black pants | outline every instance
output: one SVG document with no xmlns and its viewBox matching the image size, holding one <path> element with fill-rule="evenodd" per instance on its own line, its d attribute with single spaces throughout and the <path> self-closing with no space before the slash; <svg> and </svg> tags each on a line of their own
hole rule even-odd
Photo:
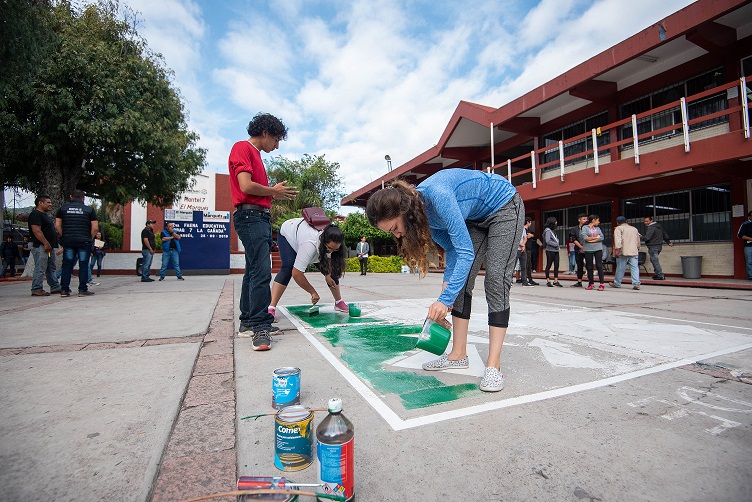
<svg viewBox="0 0 752 502">
<path fill-rule="evenodd" d="M 366 275 L 367 271 L 368 260 L 368 256 L 363 258 L 359 258 L 360 271 L 362 275 Z"/>
<path fill-rule="evenodd" d="M 2 274 L 0 277 L 4 278 L 9 270 L 10 274 L 10 277 L 14 277 L 16 273 L 16 261 L 15 257 L 10 259 L 3 259 L 2 262 L 3 267 L 2 270 Z"/>
<path fill-rule="evenodd" d="M 554 280 L 558 282 L 559 263 L 559 259 L 560 259 L 558 251 L 550 251 L 546 250 L 546 262 L 545 275 L 547 282 L 549 279 L 549 273 L 552 263 L 554 267 Z"/>
<path fill-rule="evenodd" d="M 576 273 L 578 282 L 582 281 L 584 275 L 585 261 L 585 253 L 577 251 L 576 256 L 576 261 L 577 271 Z"/>
<path fill-rule="evenodd" d="M 604 279 L 602 255 L 602 250 L 597 250 L 599 251 L 585 253 L 585 259 L 587 271 L 589 285 L 594 284 L 594 265 L 597 270 L 600 284 L 604 284 Z"/>
</svg>

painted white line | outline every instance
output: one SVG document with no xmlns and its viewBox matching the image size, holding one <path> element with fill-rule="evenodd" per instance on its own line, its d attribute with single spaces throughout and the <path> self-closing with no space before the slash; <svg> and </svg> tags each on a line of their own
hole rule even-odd
<svg viewBox="0 0 752 502">
<path fill-rule="evenodd" d="M 282 306 L 278 306 L 289 320 L 296 326 L 299 331 L 350 384 L 382 417 L 394 430 L 398 430 L 402 429 L 403 420 L 393 411 L 368 387 L 337 358 L 315 337 L 300 322 L 295 316 L 291 314 Z"/>
</svg>

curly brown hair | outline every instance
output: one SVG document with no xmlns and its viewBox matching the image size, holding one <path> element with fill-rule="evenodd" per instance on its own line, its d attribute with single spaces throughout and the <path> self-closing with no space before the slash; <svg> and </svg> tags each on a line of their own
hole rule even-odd
<svg viewBox="0 0 752 502">
<path fill-rule="evenodd" d="M 436 251 L 430 232 L 429 224 L 420 195 L 413 186 L 401 180 L 395 180 L 389 188 L 381 189 L 368 199 L 366 209 L 366 215 L 371 225 L 376 226 L 382 221 L 402 217 L 405 233 L 399 238 L 395 238 L 399 254 L 411 270 L 418 270 L 423 277 L 427 274 L 429 265 L 428 254 Z"/>
</svg>

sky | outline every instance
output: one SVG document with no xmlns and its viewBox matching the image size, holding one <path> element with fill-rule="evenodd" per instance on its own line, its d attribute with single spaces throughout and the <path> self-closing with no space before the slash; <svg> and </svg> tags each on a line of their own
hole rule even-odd
<svg viewBox="0 0 752 502">
<path fill-rule="evenodd" d="M 282 119 L 289 129 L 288 138 L 270 155 L 298 159 L 305 154 L 325 156 L 326 161 L 338 163 L 346 195 L 387 173 L 386 155 L 390 155 L 394 169 L 434 146 L 461 100 L 498 108 L 687 5 L 689 0 L 545 0 L 537 1 L 365 0 L 120 0 L 138 13 L 138 30 L 153 51 L 162 54 L 166 66 L 174 71 L 173 83 L 183 98 L 189 128 L 200 135 L 199 145 L 207 150 L 207 170 L 226 173 L 229 150 L 236 141 L 247 139 L 246 124 L 257 112 L 268 112 Z"/>
</svg>

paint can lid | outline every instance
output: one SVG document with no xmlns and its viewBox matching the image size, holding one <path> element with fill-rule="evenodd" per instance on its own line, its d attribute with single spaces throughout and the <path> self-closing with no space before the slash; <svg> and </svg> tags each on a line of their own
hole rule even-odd
<svg viewBox="0 0 752 502">
<path fill-rule="evenodd" d="M 336 398 L 331 398 L 328 402 L 328 411 L 331 413 L 337 413 L 341 412 L 342 408 L 342 402 L 341 398 L 335 397 Z"/>
</svg>

